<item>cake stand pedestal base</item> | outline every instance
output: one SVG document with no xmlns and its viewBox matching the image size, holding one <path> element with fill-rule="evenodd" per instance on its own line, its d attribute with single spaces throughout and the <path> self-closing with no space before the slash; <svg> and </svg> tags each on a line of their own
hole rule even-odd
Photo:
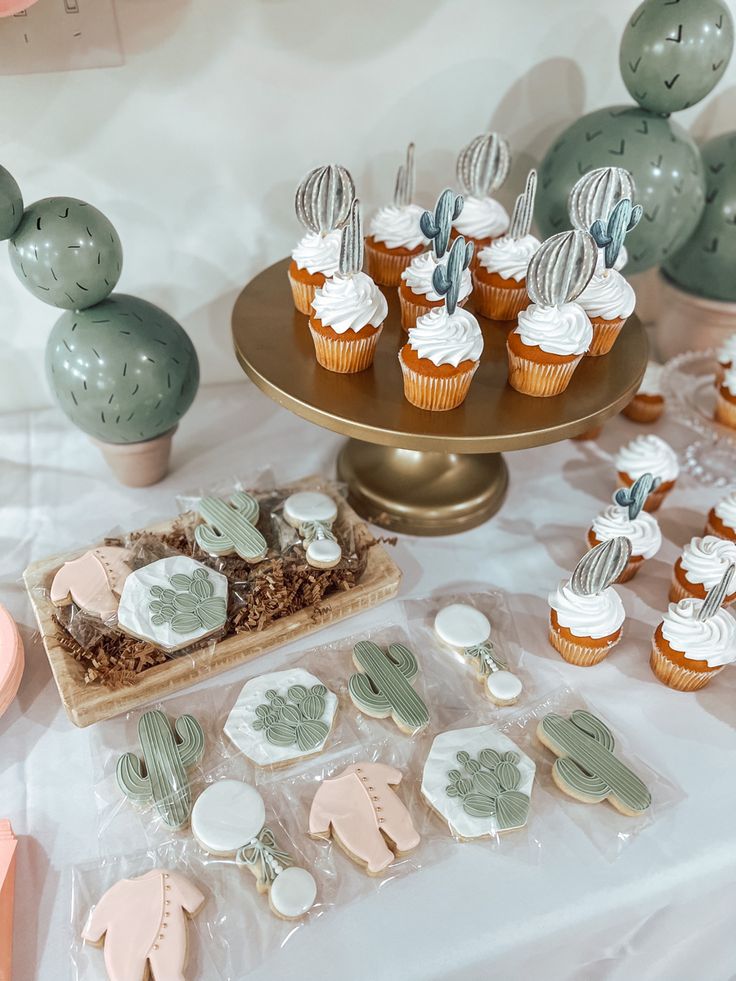
<svg viewBox="0 0 736 981">
<path fill-rule="evenodd" d="M 452 534 L 470 529 L 484 522 L 499 510 L 507 490 L 508 472 L 501 453 L 467 454 L 407 450 L 350 439 L 340 452 L 337 465 L 338 477 L 348 485 L 350 503 L 361 516 L 387 530 L 424 536 Z"/>
</svg>

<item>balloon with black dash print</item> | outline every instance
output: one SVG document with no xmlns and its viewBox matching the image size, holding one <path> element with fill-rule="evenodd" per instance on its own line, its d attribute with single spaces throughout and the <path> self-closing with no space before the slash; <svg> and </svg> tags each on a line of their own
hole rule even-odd
<svg viewBox="0 0 736 981">
<path fill-rule="evenodd" d="M 9 171 L 0 165 L 0 241 L 8 239 L 13 235 L 21 221 L 23 213 L 23 200 L 19 186 Z"/>
</svg>

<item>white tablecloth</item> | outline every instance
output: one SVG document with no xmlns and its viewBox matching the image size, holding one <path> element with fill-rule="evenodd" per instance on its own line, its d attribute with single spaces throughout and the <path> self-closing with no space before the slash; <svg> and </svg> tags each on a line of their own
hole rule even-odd
<svg viewBox="0 0 736 981">
<path fill-rule="evenodd" d="M 473 531 L 448 539 L 401 538 L 394 554 L 404 573 L 402 596 L 495 585 L 509 591 L 520 635 L 540 682 L 568 683 L 604 710 L 613 731 L 620 730 L 641 757 L 680 786 L 686 797 L 646 829 L 611 864 L 575 824 L 543 848 L 540 864 L 509 863 L 498 849 L 457 844 L 447 859 L 392 884 L 391 888 L 326 915 L 262 964 L 253 978 L 392 979 L 562 978 L 567 979 L 727 979 L 736 969 L 734 930 L 736 866 L 736 730 L 736 670 L 725 672 L 700 695 L 673 693 L 655 680 L 648 667 L 648 639 L 664 604 L 668 577 L 679 546 L 703 529 L 703 516 L 719 494 L 684 477 L 659 515 L 666 541 L 661 553 L 623 594 L 629 618 L 626 639 L 603 665 L 585 670 L 564 664 L 546 642 L 546 593 L 575 563 L 589 519 L 608 500 L 613 487 L 610 452 L 641 429 L 621 417 L 609 423 L 597 444 L 572 442 L 506 455 L 512 477 L 508 499 L 498 517 Z M 117 526 L 129 528 L 172 514 L 175 494 L 273 464 L 282 478 L 331 469 L 340 438 L 291 416 L 246 383 L 203 390 L 176 437 L 172 474 L 156 488 L 130 491 L 114 484 L 96 450 L 54 410 L 0 417 L 0 598 L 18 619 L 26 642 L 27 666 L 17 701 L 0 721 L 0 817 L 10 817 L 19 836 L 15 968 L 17 981 L 56 981 L 67 976 L 69 957 L 69 866 L 96 857 L 96 812 L 91 783 L 90 730 L 75 730 L 63 713 L 43 650 L 33 635 L 33 619 L 19 575 L 30 561 L 92 540 Z M 385 606 L 318 636 L 331 639 L 387 617 Z M 681 450 L 688 441 L 687 432 L 664 421 L 657 430 Z"/>
</svg>

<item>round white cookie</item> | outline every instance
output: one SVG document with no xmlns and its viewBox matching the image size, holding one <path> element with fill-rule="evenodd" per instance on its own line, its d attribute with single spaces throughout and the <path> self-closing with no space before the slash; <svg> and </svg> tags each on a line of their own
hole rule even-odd
<svg viewBox="0 0 736 981">
<path fill-rule="evenodd" d="M 501 669 L 487 676 L 485 682 L 486 691 L 491 700 L 500 705 L 510 705 L 515 703 L 521 695 L 523 687 L 520 679 L 509 671 Z"/>
<path fill-rule="evenodd" d="M 265 823 L 265 804 L 259 792 L 249 784 L 237 780 L 223 779 L 209 785 L 196 800 L 191 813 L 191 829 L 194 836 L 207 852 L 221 856 L 232 855 L 258 835 Z"/>
<path fill-rule="evenodd" d="M 312 491 L 303 491 L 291 495 L 284 501 L 284 516 L 287 522 L 297 528 L 306 523 L 315 521 L 330 524 L 337 518 L 337 507 L 333 499 L 324 493 Z"/>
<path fill-rule="evenodd" d="M 306 870 L 299 867 L 293 866 L 285 869 L 272 882 L 269 895 L 269 900 L 272 910 L 279 916 L 285 919 L 297 919 L 305 914 L 313 906 L 316 899 L 317 889 L 314 877 Z"/>
<path fill-rule="evenodd" d="M 491 633 L 491 623 L 483 613 L 471 605 L 459 603 L 455 603 L 447 606 L 438 611 L 435 618 L 434 628 L 440 639 L 450 646 L 459 650 L 484 643 L 489 640 Z"/>
</svg>

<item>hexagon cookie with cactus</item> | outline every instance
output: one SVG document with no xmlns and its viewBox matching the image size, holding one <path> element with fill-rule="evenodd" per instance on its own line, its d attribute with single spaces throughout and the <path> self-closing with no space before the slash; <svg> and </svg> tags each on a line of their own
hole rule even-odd
<svg viewBox="0 0 736 981">
<path fill-rule="evenodd" d="M 224 628 L 227 616 L 228 582 L 225 576 L 186 556 L 178 555 L 158 560 L 135 571 L 127 578 L 122 592 L 118 609 L 118 627 L 131 636 L 147 641 L 168 652 L 174 652 L 199 643 Z"/>
</svg>

